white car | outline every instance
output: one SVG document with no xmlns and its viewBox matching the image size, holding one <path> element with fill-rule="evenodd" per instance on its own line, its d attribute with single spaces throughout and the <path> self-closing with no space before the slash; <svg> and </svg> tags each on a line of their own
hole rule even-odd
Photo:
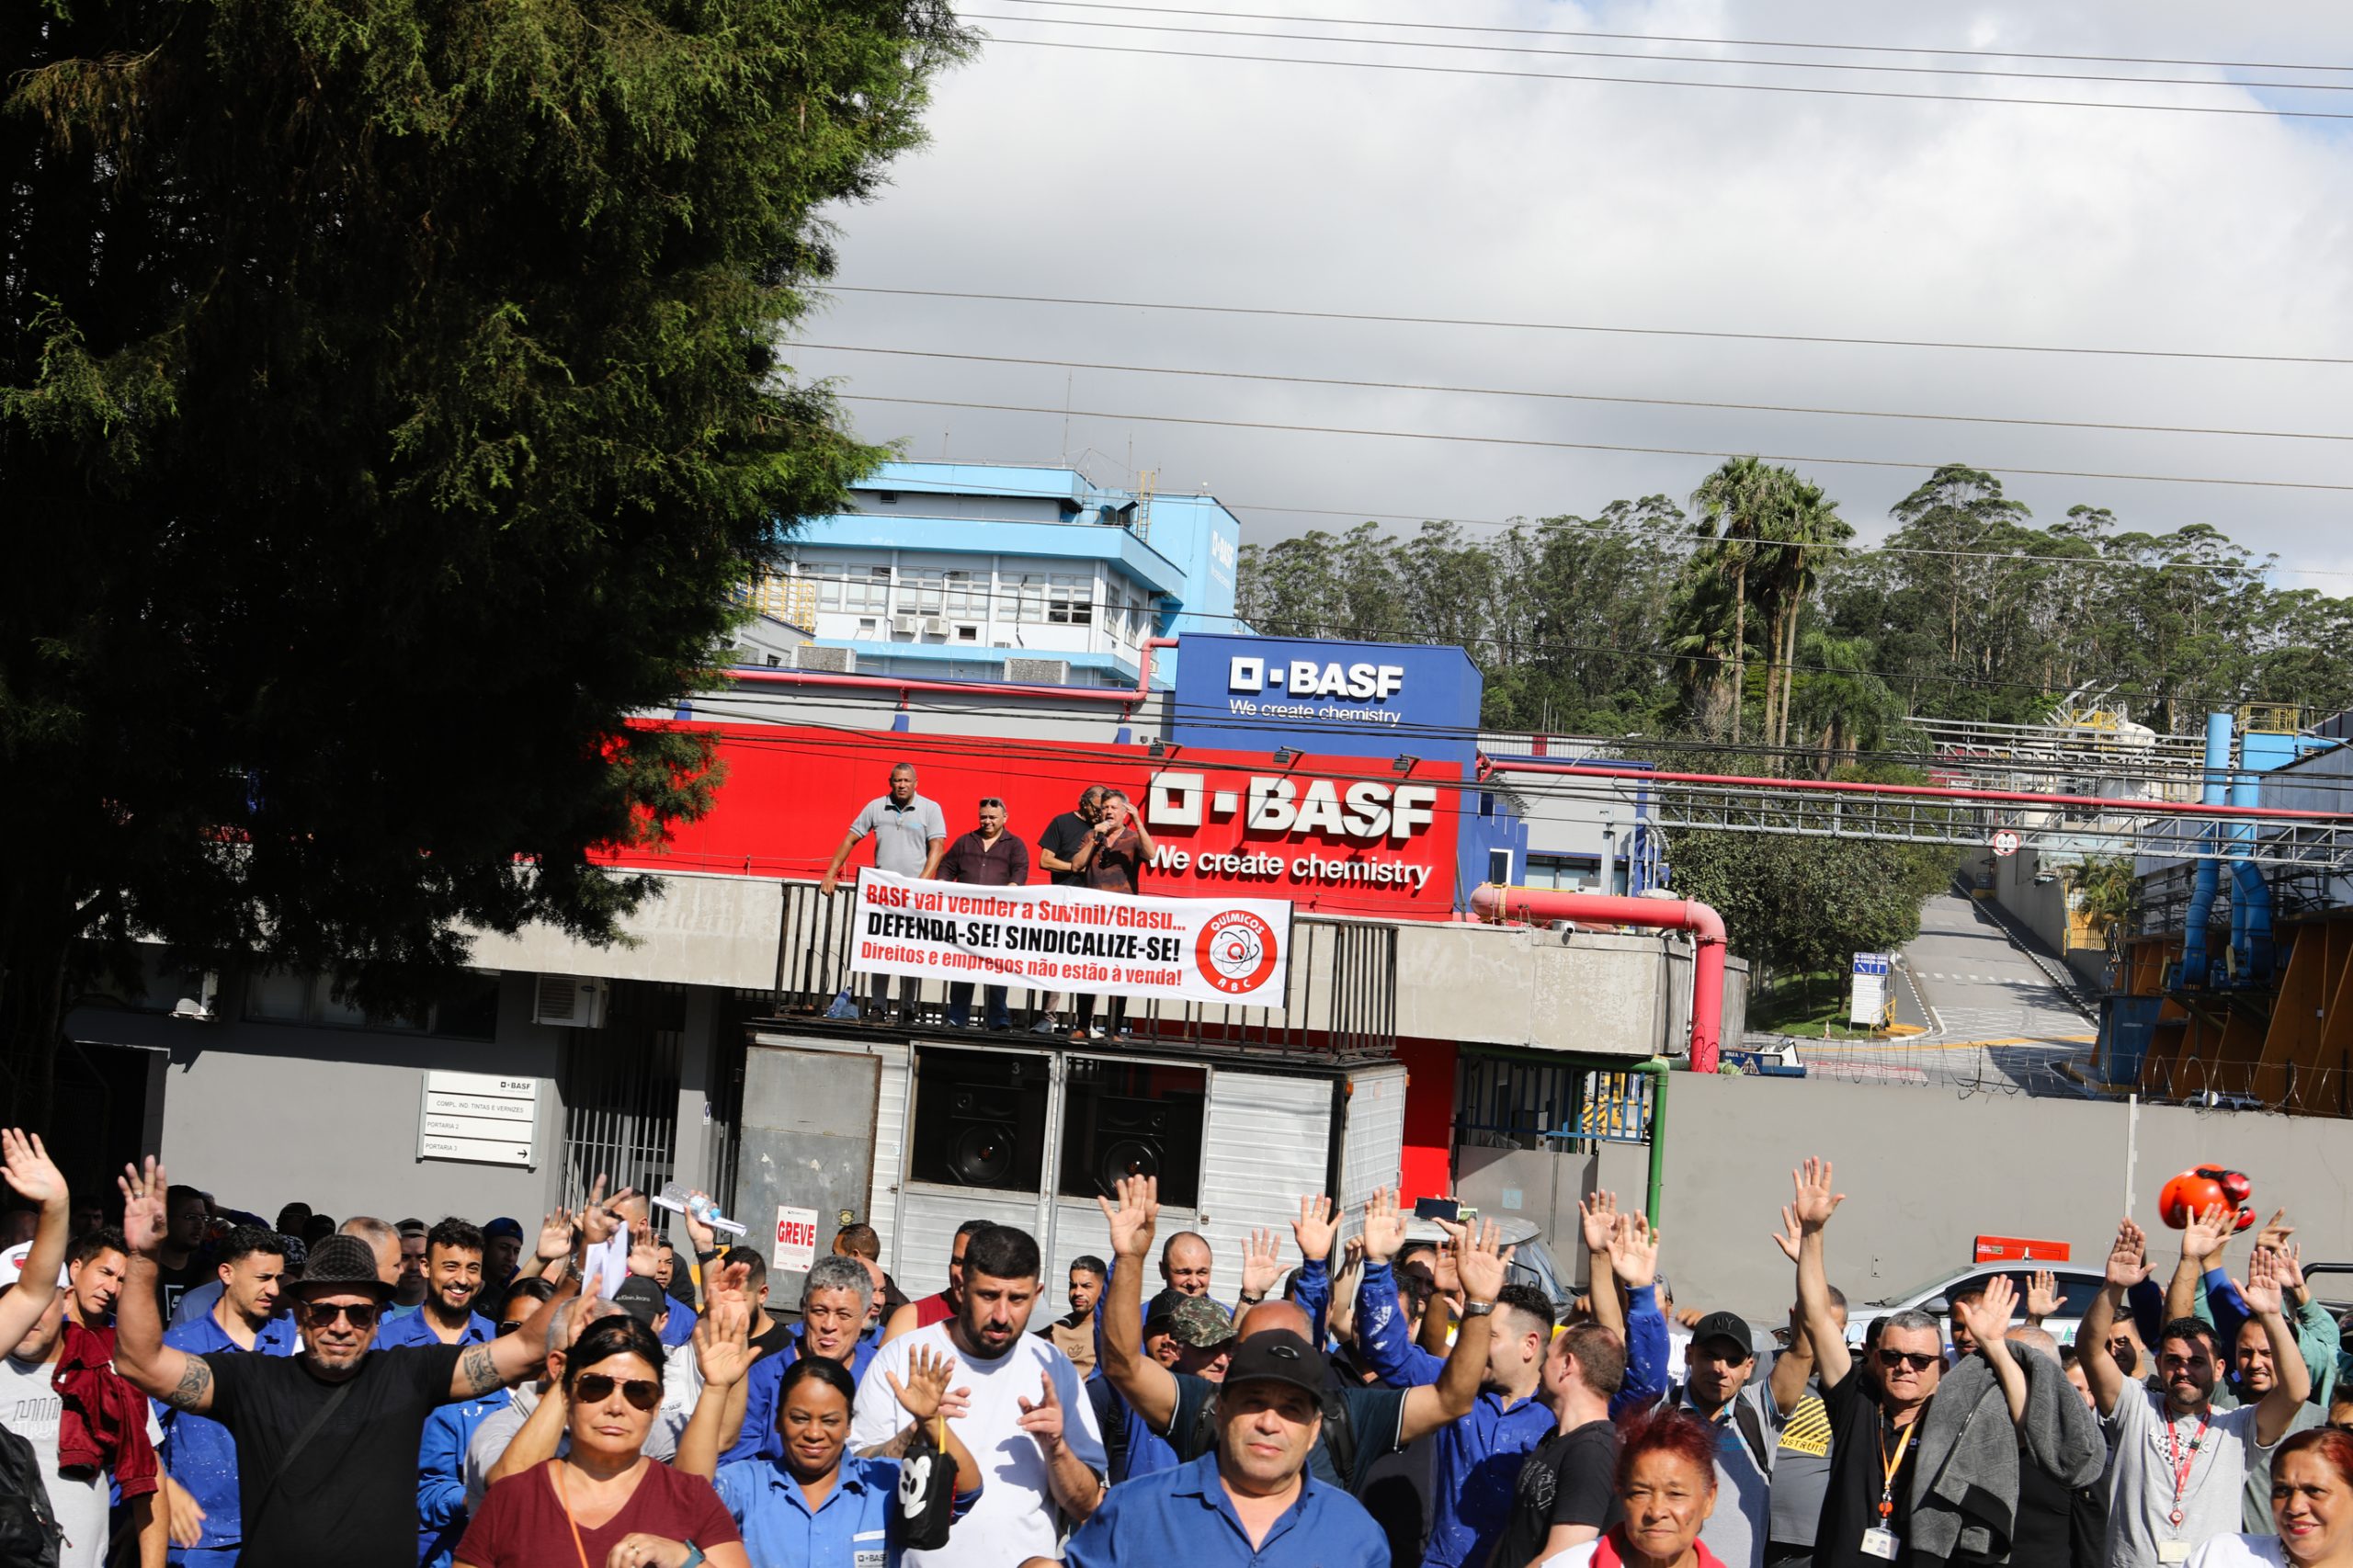
<svg viewBox="0 0 2353 1568">
<path fill-rule="evenodd" d="M 1944 1330 L 1952 1294 L 1973 1285 L 1981 1285 L 1998 1275 L 2008 1275 L 2018 1295 L 2020 1319 L 2032 1274 L 2046 1267 L 2054 1277 L 2059 1291 L 2059 1306 L 2040 1325 L 2062 1345 L 2072 1344 L 2080 1320 L 2104 1285 L 2104 1271 L 2070 1264 L 2043 1265 L 2019 1262 L 1975 1264 L 1941 1274 L 1914 1290 L 1868 1303 L 1850 1303 L 1847 1335 L 1851 1344 L 1859 1346 L 1870 1323 L 1904 1310 L 1920 1310 L 1938 1319 Z"/>
<path fill-rule="evenodd" d="M 1478 1218 L 1496 1221 L 1499 1244 L 1513 1249 L 1508 1282 L 1534 1286 L 1554 1302 L 1556 1312 L 1565 1316 L 1570 1303 L 1578 1295 L 1570 1277 L 1561 1271 L 1534 1221 L 1507 1216 L 1483 1215 Z M 1394 1262 L 1401 1266 L 1447 1238 L 1445 1230 L 1433 1220 L 1412 1218 L 1407 1221 L 1406 1238 Z"/>
</svg>

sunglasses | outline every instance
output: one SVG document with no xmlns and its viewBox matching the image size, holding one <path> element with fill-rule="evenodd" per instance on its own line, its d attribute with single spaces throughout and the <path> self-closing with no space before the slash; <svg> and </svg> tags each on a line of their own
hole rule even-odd
<svg viewBox="0 0 2353 1568">
<path fill-rule="evenodd" d="M 376 1303 L 337 1303 L 305 1301 L 298 1304 L 298 1311 L 309 1327 L 323 1329 L 331 1325 L 338 1316 L 347 1318 L 353 1328 L 363 1331 L 372 1328 L 377 1323 L 381 1309 Z"/>
<path fill-rule="evenodd" d="M 1926 1353 L 1907 1353 L 1888 1349 L 1881 1349 L 1877 1352 L 1880 1363 L 1884 1369 L 1893 1370 L 1907 1366 L 1915 1372 L 1924 1371 L 1932 1366 L 1940 1364 L 1942 1357 Z"/>
<path fill-rule="evenodd" d="M 1004 809 L 1004 802 L 1001 799 L 991 797 L 981 799 L 977 803 L 977 808 L 990 808 Z"/>
<path fill-rule="evenodd" d="M 609 1375 L 588 1373 L 575 1379 L 573 1397 L 577 1402 L 591 1405 L 599 1404 L 609 1399 L 618 1385 L 628 1403 L 640 1412 L 653 1411 L 660 1403 L 664 1392 L 660 1383 L 645 1380 L 618 1380 Z"/>
</svg>

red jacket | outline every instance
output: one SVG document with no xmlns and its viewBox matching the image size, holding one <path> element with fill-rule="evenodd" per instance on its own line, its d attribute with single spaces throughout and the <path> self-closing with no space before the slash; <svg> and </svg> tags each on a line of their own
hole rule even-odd
<svg viewBox="0 0 2353 1568">
<path fill-rule="evenodd" d="M 87 1471 L 111 1473 L 124 1501 L 155 1493 L 160 1485 L 160 1466 L 147 1434 L 149 1409 L 146 1399 L 113 1369 L 114 1330 L 92 1330 L 67 1318 L 63 1326 L 63 1348 L 52 1376 L 52 1385 L 62 1397 L 58 1465 L 61 1472 Z"/>
</svg>

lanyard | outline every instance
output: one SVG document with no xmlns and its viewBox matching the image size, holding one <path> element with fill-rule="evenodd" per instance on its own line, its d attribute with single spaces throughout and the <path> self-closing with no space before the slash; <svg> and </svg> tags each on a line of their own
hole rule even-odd
<svg viewBox="0 0 2353 1568">
<path fill-rule="evenodd" d="M 2197 1430 L 2185 1451 L 2179 1447 L 2177 1425 L 2168 1417 L 2166 1424 L 2169 1460 L 2173 1466 L 2173 1506 L 2168 1521 L 2177 1527 L 2185 1517 L 2180 1506 L 2188 1478 L 2209 1426 L 2210 1414 L 2201 1413 Z"/>
<path fill-rule="evenodd" d="M 1881 1423 L 1877 1431 L 1883 1472 L 1883 1488 L 1878 1509 L 1881 1519 L 1885 1522 L 1892 1515 L 1893 1482 L 1903 1462 L 1910 1442 L 1922 1423 L 1924 1413 L 1903 1429 L 1892 1460 L 1888 1454 L 1885 1439 L 1885 1423 Z"/>
</svg>

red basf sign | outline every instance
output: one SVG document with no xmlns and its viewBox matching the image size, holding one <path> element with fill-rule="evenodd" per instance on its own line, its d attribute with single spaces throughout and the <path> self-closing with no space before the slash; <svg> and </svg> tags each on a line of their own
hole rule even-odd
<svg viewBox="0 0 2353 1568">
<path fill-rule="evenodd" d="M 1992 1235 L 1978 1235 L 1974 1243 L 1974 1262 L 2026 1262 L 2041 1263 L 2068 1262 L 2071 1256 L 2071 1244 L 2063 1242 Z"/>
<path fill-rule="evenodd" d="M 675 830 L 666 846 L 624 850 L 600 858 L 631 868 L 811 879 L 821 874 L 851 822 L 868 802 L 886 792 L 890 768 L 902 760 L 916 767 L 918 792 L 941 806 L 950 840 L 974 828 L 981 799 L 1004 801 L 1010 832 L 1031 849 L 1031 882 L 1049 880 L 1034 853 L 1040 835 L 1093 783 L 1126 792 L 1154 838 L 1156 850 L 1139 892 L 1185 897 L 1252 896 L 1290 900 L 1302 911 L 1446 919 L 1456 909 L 1456 833 L 1463 799 L 1453 764 L 1419 763 L 1410 779 L 1363 757 L 1299 756 L 1278 767 L 1267 754 L 1182 750 L 1180 756 L 1154 761 L 1140 746 L 794 726 L 695 725 L 717 733 L 723 775 L 710 812 Z M 848 866 L 870 863 L 870 848 L 861 844 Z"/>
</svg>

